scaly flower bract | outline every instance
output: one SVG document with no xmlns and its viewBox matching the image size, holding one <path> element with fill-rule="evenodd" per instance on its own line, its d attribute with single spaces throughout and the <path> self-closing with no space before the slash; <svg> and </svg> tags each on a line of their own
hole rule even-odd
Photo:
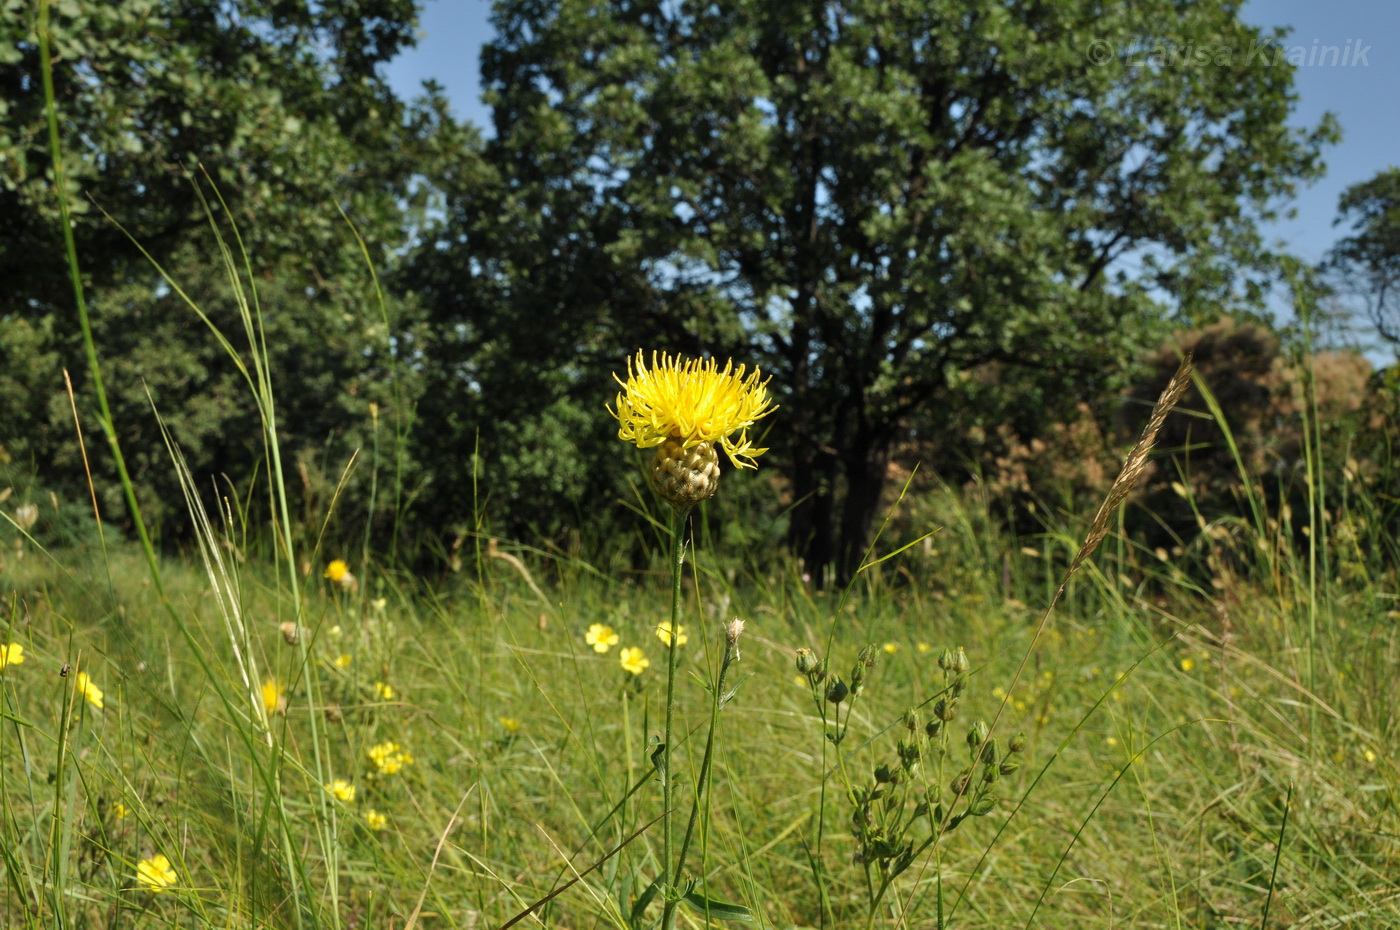
<svg viewBox="0 0 1400 930">
<path fill-rule="evenodd" d="M 137 865 L 137 882 L 140 887 L 154 893 L 162 893 L 177 883 L 177 876 L 166 856 L 162 854 L 157 854 L 150 858 L 142 860 Z"/>
<path fill-rule="evenodd" d="M 587 630 L 585 638 L 586 644 L 590 645 L 596 653 L 606 653 L 611 647 L 619 642 L 619 636 L 613 628 L 601 623 L 593 623 Z"/>
<path fill-rule="evenodd" d="M 634 675 L 639 675 L 651 665 L 650 660 L 645 657 L 643 651 L 638 647 L 627 647 L 620 650 L 620 661 L 623 669 Z"/>
<path fill-rule="evenodd" d="M 104 709 L 104 693 L 92 681 L 87 673 L 81 671 L 76 675 L 75 688 L 88 703 L 97 709 Z"/>
<path fill-rule="evenodd" d="M 672 627 L 670 621 L 663 621 L 656 627 L 656 636 L 668 647 L 673 645 Z M 683 625 L 677 624 L 675 631 L 675 645 L 685 645 L 688 641 L 688 636 Z"/>
<path fill-rule="evenodd" d="M 715 358 L 686 360 L 655 352 L 649 369 L 640 350 L 635 359 L 629 358 L 627 381 L 613 375 L 624 390 L 616 397 L 616 409 L 608 408 L 620 423 L 618 437 L 644 449 L 658 446 L 669 439 L 679 440 L 684 449 L 707 443 L 719 443 L 736 468 L 756 467 L 754 459 L 768 450 L 752 446 L 747 431 L 756 421 L 772 411 L 765 381 L 757 369 L 746 375 L 744 364 L 735 369 L 730 359 L 721 371 Z"/>
<path fill-rule="evenodd" d="M 0 645 L 0 669 L 4 668 L 8 665 L 15 665 L 22 664 L 25 660 L 24 653 L 24 645 L 12 642 L 7 645 Z"/>
</svg>

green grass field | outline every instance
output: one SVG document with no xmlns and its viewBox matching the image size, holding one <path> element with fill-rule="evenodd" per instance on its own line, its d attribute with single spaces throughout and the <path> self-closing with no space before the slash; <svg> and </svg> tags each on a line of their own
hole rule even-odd
<svg viewBox="0 0 1400 930">
<path fill-rule="evenodd" d="M 1380 579 L 1310 581 L 1303 565 L 1257 579 L 1226 571 L 1201 589 L 1163 565 L 1151 576 L 1088 564 L 1030 652 L 1041 610 L 1074 549 L 1072 535 L 990 540 L 950 497 L 935 535 L 861 576 L 849 592 L 813 593 L 789 572 L 753 578 L 700 546 L 683 590 L 674 761 L 681 823 L 689 812 L 709 727 L 726 620 L 746 619 L 716 731 L 712 775 L 685 875 L 708 900 L 745 906 L 755 927 L 937 926 L 973 928 L 1399 926 L 1393 684 L 1397 655 L 1393 591 Z M 667 649 L 654 633 L 670 595 L 660 543 L 652 572 L 611 574 L 521 553 L 541 584 L 499 556 L 429 583 L 369 562 L 349 566 L 360 584 L 351 592 L 323 577 L 327 560 L 289 572 L 225 546 L 211 573 L 194 560 L 161 561 L 158 585 L 137 549 L 114 543 L 103 551 L 8 549 L 0 578 L 6 641 L 24 648 L 0 673 L 3 873 L 0 920 L 7 927 L 500 927 L 571 880 L 578 880 L 516 924 L 570 928 L 655 926 L 662 895 L 636 906 L 661 866 L 661 791 L 651 759 L 664 708 Z M 926 846 L 933 830 L 922 797 L 957 806 L 951 784 L 969 760 L 965 731 L 1000 714 L 994 731 L 1004 745 L 1024 733 L 1020 765 L 990 786 L 997 800 Z M 872 909 L 879 856 L 860 864 L 851 815 L 883 764 L 882 797 L 863 808 L 885 840 L 905 835 L 918 852 Z M 899 743 L 933 719 L 949 677 L 939 663 L 946 648 L 963 648 L 971 666 L 953 716 L 900 775 Z M 844 679 L 866 643 L 875 647 L 863 694 L 833 706 L 795 666 L 796 649 L 809 648 Z M 613 627 L 618 641 L 600 654 L 584 641 L 591 624 Z M 651 666 L 634 675 L 619 660 L 624 648 L 640 648 Z M 103 693 L 99 710 L 75 684 L 80 671 Z M 678 926 L 705 925 L 697 908 L 680 907 Z M 1112 538 L 1098 562 L 1115 567 Z M 823 735 L 849 727 L 838 746 Z"/>
</svg>

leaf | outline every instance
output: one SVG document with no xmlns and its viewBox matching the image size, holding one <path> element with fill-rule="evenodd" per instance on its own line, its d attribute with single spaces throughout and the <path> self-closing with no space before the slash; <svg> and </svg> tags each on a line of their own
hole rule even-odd
<svg viewBox="0 0 1400 930">
<path fill-rule="evenodd" d="M 638 925 L 647 908 L 655 897 L 659 888 L 659 877 L 651 882 L 637 899 L 632 908 L 629 917 L 629 924 L 634 927 Z"/>
<path fill-rule="evenodd" d="M 731 921 L 739 921 L 748 922 L 753 920 L 752 911 L 746 907 L 710 899 L 698 892 L 692 891 L 684 896 L 683 900 L 693 908 L 713 919 Z"/>
</svg>

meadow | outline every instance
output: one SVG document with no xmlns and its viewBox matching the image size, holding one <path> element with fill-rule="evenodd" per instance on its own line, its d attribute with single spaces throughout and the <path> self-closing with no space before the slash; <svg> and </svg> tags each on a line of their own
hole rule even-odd
<svg viewBox="0 0 1400 930">
<path fill-rule="evenodd" d="M 1080 546 L 1085 517 L 1029 538 L 1000 532 L 974 496 L 949 489 L 899 500 L 864 572 L 846 589 L 815 590 L 793 566 L 737 556 L 702 534 L 687 565 L 679 612 L 686 639 L 676 650 L 675 810 L 686 816 L 706 768 L 679 927 L 727 917 L 766 927 L 1398 927 L 1393 685 L 1397 644 L 1392 574 L 1374 572 L 1358 547 L 1298 551 L 1278 519 L 1222 521 L 1203 528 L 1209 572 L 1185 572 L 1173 555 L 1140 551 L 1115 534 L 1073 576 L 1038 638 L 1042 613 Z M 161 557 L 127 541 L 46 551 L 11 518 L 2 570 L 7 664 L 0 670 L 4 888 L 0 909 L 4 927 L 644 927 L 659 923 L 662 791 L 656 763 L 670 651 L 656 633 L 670 603 L 664 507 L 636 515 L 653 557 L 640 570 L 478 537 L 467 541 L 454 570 L 425 578 L 361 554 L 310 552 L 291 560 L 254 547 L 234 516 L 186 557 Z M 981 723 L 995 723 L 997 774 L 961 785 Z M 745 619 L 723 693 L 716 689 L 730 620 Z M 855 692 L 834 703 L 828 685 L 839 675 Z M 1364 517 L 1339 507 L 1333 528 Z"/>
</svg>

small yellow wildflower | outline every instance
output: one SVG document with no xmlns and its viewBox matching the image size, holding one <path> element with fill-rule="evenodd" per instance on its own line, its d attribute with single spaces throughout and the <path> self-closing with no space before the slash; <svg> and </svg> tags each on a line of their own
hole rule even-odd
<svg viewBox="0 0 1400 930">
<path fill-rule="evenodd" d="M 130 811 L 123 802 L 116 802 L 113 806 L 113 814 L 114 818 L 119 820 L 124 819 L 130 814 Z"/>
<path fill-rule="evenodd" d="M 327 632 L 327 633 L 331 638 L 336 639 L 340 638 L 343 634 L 343 628 L 338 624 L 331 627 Z"/>
<path fill-rule="evenodd" d="M 366 751 L 375 768 L 378 775 L 394 775 L 407 765 L 412 764 L 414 760 L 410 753 L 404 751 L 400 745 L 394 742 L 384 742 L 371 747 Z"/>
<path fill-rule="evenodd" d="M 770 404 L 766 384 L 757 368 L 746 376 L 744 364 L 735 369 L 731 360 L 720 371 L 717 360 L 683 360 L 665 353 L 653 353 L 650 370 L 640 350 L 635 359 L 629 358 L 627 381 L 614 376 L 624 390 L 616 397 L 616 409 L 609 410 L 620 422 L 618 437 L 643 449 L 659 446 L 672 438 L 688 449 L 707 442 L 720 444 L 736 468 L 756 467 L 754 459 L 768 450 L 754 447 L 748 437 L 748 429 L 774 409 Z"/>
<path fill-rule="evenodd" d="M 509 733 L 514 733 L 519 731 L 523 726 L 522 721 L 517 718 L 509 717 L 501 717 L 497 720 L 503 728 Z"/>
<path fill-rule="evenodd" d="M 270 715 L 285 708 L 282 690 L 273 679 L 269 678 L 264 680 L 261 687 L 261 698 L 266 713 Z"/>
<path fill-rule="evenodd" d="M 324 573 L 324 577 L 335 583 L 340 583 L 345 576 L 349 573 L 348 565 L 344 560 L 336 559 L 329 563 Z"/>
<path fill-rule="evenodd" d="M 634 675 L 639 675 L 651 665 L 650 660 L 645 657 L 643 651 L 638 647 L 628 647 L 620 650 L 620 661 L 623 669 Z"/>
<path fill-rule="evenodd" d="M 1365 749 L 1363 755 L 1368 763 L 1374 763 L 1377 758 L 1375 752 L 1369 749 Z"/>
<path fill-rule="evenodd" d="M 590 624 L 585 636 L 585 641 L 595 652 L 600 654 L 605 653 L 613 646 L 619 642 L 619 636 L 612 627 L 601 623 Z"/>
<path fill-rule="evenodd" d="M 1190 658 L 1185 658 L 1180 661 L 1180 668 L 1186 672 L 1190 672 L 1195 666 L 1194 660 Z"/>
<path fill-rule="evenodd" d="M 348 668 L 352 662 L 352 655 L 345 653 L 337 656 L 333 661 L 335 666 L 341 668 Z"/>
<path fill-rule="evenodd" d="M 356 789 L 355 785 L 344 779 L 334 779 L 332 782 L 324 785 L 325 790 L 332 794 L 339 800 L 347 804 L 353 803 L 356 793 Z"/>
<path fill-rule="evenodd" d="M 395 689 L 390 685 L 383 682 L 375 682 L 373 685 L 373 691 L 376 698 L 380 700 L 392 700 L 395 696 Z"/>
<path fill-rule="evenodd" d="M 24 645 L 17 643 L 10 643 L 7 645 L 0 645 L 0 669 L 4 669 L 8 665 L 16 665 L 21 664 L 25 661 L 24 650 Z"/>
<path fill-rule="evenodd" d="M 79 671 L 76 677 L 75 688 L 88 703 L 97 709 L 104 709 L 104 696 L 102 690 L 97 687 L 86 672 Z"/>
<path fill-rule="evenodd" d="M 656 633 L 657 637 L 668 647 L 672 645 L 672 629 L 670 621 L 663 621 L 657 626 Z M 683 625 L 677 624 L 675 631 L 675 645 L 685 645 L 688 641 L 688 635 L 685 630 Z"/>
<path fill-rule="evenodd" d="M 891 642 L 885 642 L 882 647 L 884 652 L 888 654 L 894 654 L 899 648 L 897 643 Z"/>
<path fill-rule="evenodd" d="M 923 653 L 927 653 L 932 650 L 932 646 L 925 642 L 919 642 L 916 647 L 918 652 Z"/>
<path fill-rule="evenodd" d="M 370 830 L 375 831 L 383 830 L 387 824 L 387 817 L 373 809 L 368 809 L 365 813 L 366 824 Z"/>
<path fill-rule="evenodd" d="M 371 605 L 374 610 L 382 612 L 386 609 L 387 603 L 387 598 L 382 597 L 371 600 Z"/>
<path fill-rule="evenodd" d="M 177 883 L 177 876 L 166 856 L 162 854 L 157 854 L 150 858 L 142 860 L 137 865 L 137 882 L 140 887 L 153 893 L 162 893 Z"/>
</svg>

